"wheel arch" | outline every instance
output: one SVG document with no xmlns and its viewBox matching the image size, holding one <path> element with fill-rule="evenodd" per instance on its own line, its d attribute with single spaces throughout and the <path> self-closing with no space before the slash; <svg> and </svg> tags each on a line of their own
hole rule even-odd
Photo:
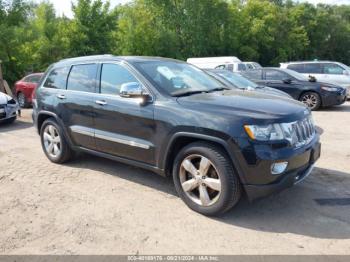
<svg viewBox="0 0 350 262">
<path fill-rule="evenodd" d="M 229 149 L 228 143 L 224 139 L 207 135 L 201 134 L 182 132 L 180 132 L 173 135 L 170 140 L 167 146 L 166 151 L 166 155 L 161 166 L 166 176 L 171 176 L 173 164 L 176 156 L 179 151 L 186 146 L 194 142 L 206 142 L 214 145 L 219 147 L 230 158 L 232 165 L 240 180 L 244 185 L 245 180 L 240 169 L 238 162 L 236 158 Z"/>
<path fill-rule="evenodd" d="M 321 102 L 320 106 L 323 106 L 323 98 L 321 94 L 319 94 L 321 93 L 315 90 L 303 90 L 300 94 L 298 98 L 299 102 L 301 98 L 305 93 L 306 93 L 310 92 L 315 93 L 320 97 L 320 102 Z"/>
</svg>

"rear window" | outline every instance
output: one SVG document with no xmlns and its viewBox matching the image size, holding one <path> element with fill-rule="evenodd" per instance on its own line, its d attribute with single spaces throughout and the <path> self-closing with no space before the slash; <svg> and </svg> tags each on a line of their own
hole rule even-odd
<svg viewBox="0 0 350 262">
<path fill-rule="evenodd" d="M 291 64 L 287 66 L 288 69 L 293 70 L 300 73 L 304 73 L 304 65 L 302 64 Z"/>
<path fill-rule="evenodd" d="M 64 89 L 66 88 L 66 84 L 67 78 L 69 71 L 69 67 L 65 67 L 61 68 L 57 68 L 51 71 L 44 84 L 44 87 L 49 88 Z"/>
<path fill-rule="evenodd" d="M 67 88 L 68 90 L 72 90 L 86 92 L 95 92 L 96 79 L 97 69 L 97 64 L 86 64 L 82 65 L 74 65 L 72 68 L 68 78 Z"/>
<path fill-rule="evenodd" d="M 246 71 L 246 65 L 242 63 L 239 63 L 238 66 L 238 71 Z"/>
</svg>

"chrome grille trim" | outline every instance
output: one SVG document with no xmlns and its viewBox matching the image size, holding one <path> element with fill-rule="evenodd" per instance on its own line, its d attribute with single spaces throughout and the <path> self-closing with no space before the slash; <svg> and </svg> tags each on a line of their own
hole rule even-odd
<svg viewBox="0 0 350 262">
<path fill-rule="evenodd" d="M 300 147 L 305 145 L 311 142 L 315 135 L 315 128 L 313 123 L 310 117 L 307 117 L 307 118 L 294 122 L 292 125 L 293 130 L 291 131 L 293 132 L 292 137 L 292 142 L 291 140 L 292 145 L 296 147 Z"/>
</svg>

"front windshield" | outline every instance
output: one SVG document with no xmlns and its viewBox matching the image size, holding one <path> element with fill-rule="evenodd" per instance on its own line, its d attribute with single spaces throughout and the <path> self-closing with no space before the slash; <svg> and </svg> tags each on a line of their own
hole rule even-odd
<svg viewBox="0 0 350 262">
<path fill-rule="evenodd" d="M 146 62 L 140 62 L 136 63 L 136 67 L 151 81 L 156 85 L 156 87 L 172 96 L 177 96 L 185 94 L 200 92 L 207 92 L 212 91 L 217 89 L 221 89 L 225 88 L 221 83 L 208 75 L 201 70 L 189 64 L 180 62 L 172 61 L 150 61 Z"/>
<path fill-rule="evenodd" d="M 233 73 L 229 71 L 221 71 L 216 73 L 231 83 L 235 86 L 241 89 L 254 88 L 258 87 L 259 86 L 255 83 L 249 80 L 238 74 Z"/>
<path fill-rule="evenodd" d="M 296 79 L 302 81 L 309 81 L 309 78 L 293 70 L 289 69 L 284 69 L 284 71 Z"/>
</svg>

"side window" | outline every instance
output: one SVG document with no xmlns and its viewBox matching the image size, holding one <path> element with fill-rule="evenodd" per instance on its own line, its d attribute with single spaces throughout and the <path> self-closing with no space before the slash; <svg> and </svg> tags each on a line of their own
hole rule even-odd
<svg viewBox="0 0 350 262">
<path fill-rule="evenodd" d="M 250 79 L 257 80 L 261 80 L 262 78 L 262 70 L 249 70 L 244 72 L 244 76 Z"/>
<path fill-rule="evenodd" d="M 338 65 L 337 64 L 327 63 L 323 65 L 324 69 L 324 73 L 326 74 L 341 75 L 343 74 L 344 69 Z"/>
<path fill-rule="evenodd" d="M 246 64 L 247 69 L 251 70 L 255 69 L 254 68 L 252 64 Z"/>
<path fill-rule="evenodd" d="M 35 75 L 33 76 L 32 77 L 32 78 L 30 82 L 35 83 L 39 83 L 40 80 L 42 76 L 40 75 Z"/>
<path fill-rule="evenodd" d="M 321 64 L 317 63 L 309 63 L 304 65 L 304 72 L 302 73 L 315 74 L 322 74 L 322 69 Z"/>
<path fill-rule="evenodd" d="M 289 77 L 288 76 L 288 75 L 282 72 L 275 70 L 266 70 L 265 72 L 266 76 L 266 80 L 283 80 Z"/>
<path fill-rule="evenodd" d="M 33 76 L 26 76 L 23 80 L 23 82 L 27 82 L 28 83 L 32 82 L 32 80 Z"/>
<path fill-rule="evenodd" d="M 302 64 L 291 64 L 287 66 L 287 69 L 293 70 L 300 73 L 304 73 L 304 65 Z"/>
<path fill-rule="evenodd" d="M 101 77 L 101 85 L 100 85 L 102 94 L 107 94 L 118 95 L 120 91 L 121 85 L 125 83 L 135 82 L 139 82 L 127 69 L 120 65 L 116 64 L 103 64 L 102 68 Z"/>
<path fill-rule="evenodd" d="M 85 64 L 83 65 L 74 65 L 71 70 L 68 78 L 67 89 L 70 90 L 80 91 L 87 92 L 94 92 L 95 88 L 95 82 L 97 70 L 97 64 Z"/>
<path fill-rule="evenodd" d="M 67 78 L 69 71 L 69 67 L 65 67 L 63 68 L 58 68 L 51 71 L 45 82 L 43 86 L 47 88 L 66 89 L 66 84 Z"/>
<path fill-rule="evenodd" d="M 239 63 L 238 66 L 238 71 L 246 71 L 246 67 L 245 64 L 241 63 Z"/>
</svg>

